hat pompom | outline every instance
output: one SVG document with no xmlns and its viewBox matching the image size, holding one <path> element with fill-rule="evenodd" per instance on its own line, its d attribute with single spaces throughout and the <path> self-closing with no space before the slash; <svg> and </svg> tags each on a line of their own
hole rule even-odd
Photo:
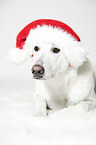
<svg viewBox="0 0 96 145">
<path fill-rule="evenodd" d="M 26 51 L 23 49 L 16 48 L 12 49 L 9 53 L 9 54 L 7 58 L 12 62 L 16 64 L 20 64 L 26 61 L 27 57 L 28 56 Z"/>
</svg>

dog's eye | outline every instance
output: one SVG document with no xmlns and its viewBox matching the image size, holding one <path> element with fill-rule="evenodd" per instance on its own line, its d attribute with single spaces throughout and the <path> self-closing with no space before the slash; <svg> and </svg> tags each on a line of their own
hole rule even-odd
<svg viewBox="0 0 96 145">
<path fill-rule="evenodd" d="M 37 46 L 35 46 L 34 49 L 35 51 L 39 51 L 39 47 Z"/>
<path fill-rule="evenodd" d="M 61 52 L 60 51 L 60 49 L 56 48 L 54 48 L 51 50 L 55 53 Z"/>
</svg>

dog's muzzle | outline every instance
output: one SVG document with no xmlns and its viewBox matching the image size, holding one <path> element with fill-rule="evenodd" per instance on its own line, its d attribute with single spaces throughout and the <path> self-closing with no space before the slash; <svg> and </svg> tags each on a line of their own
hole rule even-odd
<svg viewBox="0 0 96 145">
<path fill-rule="evenodd" d="M 41 66 L 37 64 L 32 67 L 32 72 L 33 76 L 35 79 L 39 79 L 43 78 L 44 72 L 44 68 Z"/>
</svg>

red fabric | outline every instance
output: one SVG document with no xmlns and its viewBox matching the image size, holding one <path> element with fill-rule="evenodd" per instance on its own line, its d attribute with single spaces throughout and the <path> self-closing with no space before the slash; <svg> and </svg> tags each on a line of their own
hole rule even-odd
<svg viewBox="0 0 96 145">
<path fill-rule="evenodd" d="M 22 49 L 23 49 L 23 46 L 30 31 L 30 30 L 35 28 L 39 25 L 42 26 L 43 25 L 47 25 L 47 26 L 51 25 L 51 26 L 63 29 L 63 30 L 68 32 L 69 33 L 78 41 L 80 41 L 80 39 L 78 35 L 67 25 L 61 22 L 56 20 L 46 19 L 39 19 L 41 20 L 37 20 L 32 22 L 22 29 L 17 36 L 16 41 L 16 47 Z"/>
</svg>

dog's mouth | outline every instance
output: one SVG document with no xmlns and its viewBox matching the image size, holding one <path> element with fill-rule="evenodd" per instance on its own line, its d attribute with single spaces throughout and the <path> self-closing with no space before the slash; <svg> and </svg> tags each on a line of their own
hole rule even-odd
<svg viewBox="0 0 96 145">
<path fill-rule="evenodd" d="M 37 76 L 33 76 L 33 79 L 44 80 L 43 76 L 39 77 Z"/>
</svg>

